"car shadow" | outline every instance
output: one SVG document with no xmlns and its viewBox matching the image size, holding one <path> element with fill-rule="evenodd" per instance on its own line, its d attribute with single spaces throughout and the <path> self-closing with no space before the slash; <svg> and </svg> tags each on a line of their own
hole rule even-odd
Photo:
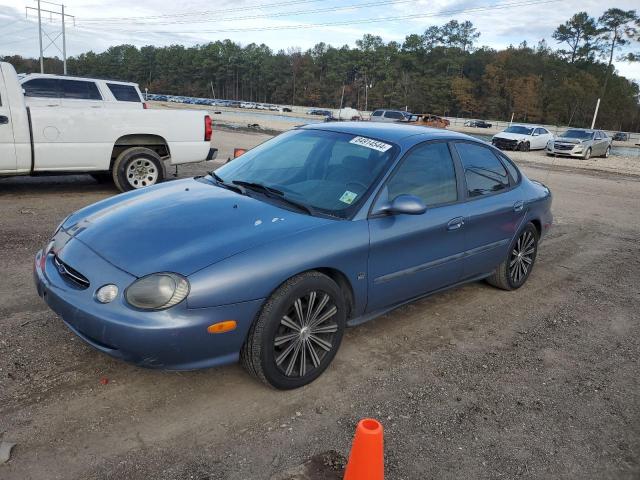
<svg viewBox="0 0 640 480">
<path fill-rule="evenodd" d="M 99 182 L 89 175 L 45 175 L 29 177 L 27 176 L 20 176 L 0 178 L 0 194 L 23 193 L 53 194 L 66 193 L 98 193 L 115 194 L 119 193 L 114 184 L 107 182 Z"/>
</svg>

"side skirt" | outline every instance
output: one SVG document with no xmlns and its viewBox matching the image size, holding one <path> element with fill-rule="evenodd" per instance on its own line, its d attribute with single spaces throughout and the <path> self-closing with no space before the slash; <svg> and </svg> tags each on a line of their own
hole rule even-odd
<svg viewBox="0 0 640 480">
<path fill-rule="evenodd" d="M 438 293 L 469 283 L 475 282 L 481 280 L 490 276 L 492 272 L 490 272 L 469 278 L 459 282 L 412 298 L 384 308 L 371 312 L 366 313 L 358 317 L 352 318 L 347 321 L 347 327 L 353 327 L 362 324 L 379 317 L 402 306 Z"/>
</svg>

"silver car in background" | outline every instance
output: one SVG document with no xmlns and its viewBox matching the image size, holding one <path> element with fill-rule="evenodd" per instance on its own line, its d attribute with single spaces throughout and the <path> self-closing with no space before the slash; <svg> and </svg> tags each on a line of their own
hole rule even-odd
<svg viewBox="0 0 640 480">
<path fill-rule="evenodd" d="M 608 157 L 610 153 L 612 140 L 605 132 L 599 130 L 583 129 L 569 129 L 554 140 L 548 143 L 546 149 L 547 155 L 558 155 L 575 157 L 584 159 L 588 159 L 594 156 Z"/>
</svg>

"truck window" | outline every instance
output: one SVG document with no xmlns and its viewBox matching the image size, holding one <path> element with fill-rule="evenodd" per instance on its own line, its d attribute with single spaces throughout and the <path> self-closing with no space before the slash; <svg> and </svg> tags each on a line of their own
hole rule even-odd
<svg viewBox="0 0 640 480">
<path fill-rule="evenodd" d="M 22 84 L 22 86 L 25 92 L 25 96 L 32 97 L 59 98 L 59 90 L 58 79 L 44 78 L 38 78 L 36 79 L 30 80 Z"/>
<path fill-rule="evenodd" d="M 63 98 L 73 99 L 94 100 L 102 100 L 102 98 L 95 83 L 90 81 L 68 80 L 60 80 L 62 95 Z"/>
<path fill-rule="evenodd" d="M 106 83 L 108 87 L 114 96 L 118 101 L 141 102 L 141 100 L 135 87 L 130 85 L 126 85 L 110 83 Z"/>
</svg>

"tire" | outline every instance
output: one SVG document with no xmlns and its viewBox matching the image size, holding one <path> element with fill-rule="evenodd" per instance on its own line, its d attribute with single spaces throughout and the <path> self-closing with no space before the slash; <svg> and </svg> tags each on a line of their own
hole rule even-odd
<svg viewBox="0 0 640 480">
<path fill-rule="evenodd" d="M 590 148 L 588 148 L 583 157 L 584 160 L 589 160 L 591 157 L 592 149 Z"/>
<path fill-rule="evenodd" d="M 501 263 L 491 276 L 486 279 L 488 283 L 498 288 L 509 291 L 518 289 L 527 281 L 534 267 L 537 251 L 539 236 L 537 229 L 532 223 L 528 223 L 518 234 L 510 246 L 507 254 L 507 258 Z M 516 255 L 521 252 L 524 254 L 520 256 Z M 529 252 L 525 257 L 524 252 Z"/>
<path fill-rule="evenodd" d="M 530 150 L 530 144 L 529 142 L 525 142 L 524 149 L 524 151 L 529 152 Z"/>
<path fill-rule="evenodd" d="M 96 182 L 100 184 L 104 184 L 113 182 L 113 178 L 111 174 L 112 173 L 104 172 L 100 172 L 98 173 L 94 173 L 90 174 L 93 179 L 97 181 Z"/>
<path fill-rule="evenodd" d="M 112 177 L 115 184 L 118 189 L 123 192 L 157 184 L 164 180 L 164 170 L 162 161 L 156 152 L 150 149 L 142 147 L 132 147 L 122 152 L 116 159 L 112 168 Z"/>
<path fill-rule="evenodd" d="M 608 158 L 610 154 L 611 148 L 612 147 L 608 146 L 604 154 L 603 155 L 604 158 Z"/>
<path fill-rule="evenodd" d="M 343 294 L 335 282 L 322 273 L 311 271 L 293 277 L 280 286 L 269 298 L 251 327 L 246 340 L 241 350 L 241 362 L 246 370 L 261 381 L 278 389 L 291 389 L 298 388 L 310 383 L 322 374 L 332 361 L 340 345 L 346 324 L 346 307 Z M 315 325 L 316 332 L 303 324 L 310 318 L 321 318 L 328 315 L 326 319 Z M 318 332 L 320 328 L 327 332 Z M 300 344 L 306 348 L 300 350 Z"/>
</svg>

